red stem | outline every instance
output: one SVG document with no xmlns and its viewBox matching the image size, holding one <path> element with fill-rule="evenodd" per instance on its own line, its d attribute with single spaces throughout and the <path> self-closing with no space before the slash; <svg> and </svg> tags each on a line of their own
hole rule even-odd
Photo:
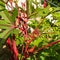
<svg viewBox="0 0 60 60">
<path fill-rule="evenodd" d="M 52 42 L 49 44 L 45 46 L 42 46 L 41 48 L 37 48 L 39 49 L 34 52 L 37 52 L 46 48 L 58 43 L 59 41 L 60 43 L 60 40 L 56 40 L 58 41 Z"/>
</svg>

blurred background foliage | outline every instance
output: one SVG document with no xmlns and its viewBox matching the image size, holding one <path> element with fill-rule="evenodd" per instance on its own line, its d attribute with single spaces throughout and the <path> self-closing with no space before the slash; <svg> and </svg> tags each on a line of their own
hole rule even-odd
<svg viewBox="0 0 60 60">
<path fill-rule="evenodd" d="M 42 6 L 38 6 L 39 2 L 38 4 L 37 0 L 33 1 L 35 0 L 28 0 L 28 16 L 30 23 L 27 25 L 33 29 L 38 28 L 39 28 L 40 34 L 41 35 L 36 38 L 35 39 L 35 40 L 31 42 L 30 47 L 35 46 L 36 44 L 37 48 L 39 48 L 48 44 L 51 42 L 53 42 L 59 40 L 60 40 L 60 0 L 47 0 L 47 7 L 46 8 L 42 8 Z M 12 34 L 15 34 L 16 36 L 16 44 L 18 48 L 19 52 L 19 60 L 21 57 L 21 47 L 23 43 L 24 45 L 24 37 L 23 36 L 18 29 L 11 29 L 11 25 L 15 22 L 15 19 L 17 15 L 17 10 L 18 9 L 14 8 L 14 12 L 13 10 L 12 15 L 11 17 L 9 13 L 5 8 L 5 2 L 4 4 L 1 0 L 0 3 L 0 60 L 9 60 L 10 53 L 9 52 L 7 49 L 7 47 L 3 48 L 6 44 L 7 43 L 5 43 L 7 38 L 10 36 L 11 38 Z M 52 46 L 42 50 L 42 51 L 37 52 L 39 53 L 34 53 L 34 55 L 32 55 L 26 60 L 60 60 L 60 43 L 58 43 Z M 32 1 L 36 6 L 36 8 L 34 8 L 33 4 L 32 6 Z M 45 0 L 41 0 L 41 4 L 43 5 L 44 1 Z M 46 17 L 50 15 L 51 14 L 53 15 L 49 18 Z M 28 30 L 29 34 L 31 33 L 30 29 L 29 32 Z"/>
</svg>

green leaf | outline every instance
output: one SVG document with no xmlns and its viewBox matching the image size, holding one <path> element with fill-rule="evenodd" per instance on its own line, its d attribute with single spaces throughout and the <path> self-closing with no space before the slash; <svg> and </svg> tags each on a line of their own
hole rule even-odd
<svg viewBox="0 0 60 60">
<path fill-rule="evenodd" d="M 54 14 L 53 12 L 53 17 L 56 19 L 60 20 L 60 12 L 55 12 Z"/>
<path fill-rule="evenodd" d="M 5 5 L 1 0 L 0 2 L 0 6 L 5 7 Z"/>
<path fill-rule="evenodd" d="M 6 29 L 10 27 L 12 25 L 8 24 L 5 20 L 0 20 L 0 29 Z"/>
<path fill-rule="evenodd" d="M 0 12 L 5 10 L 5 4 L 4 3 L 0 1 Z"/>
<path fill-rule="evenodd" d="M 18 29 L 13 29 L 12 32 L 12 34 L 18 35 L 20 30 Z"/>
<path fill-rule="evenodd" d="M 0 12 L 0 16 L 2 16 L 2 17 L 7 23 L 11 23 L 10 19 L 11 19 L 7 11 L 8 10 L 3 10 L 5 11 Z"/>
<path fill-rule="evenodd" d="M 9 29 L 7 29 L 1 33 L 0 34 L 0 38 L 2 38 L 6 39 L 8 37 L 12 30 L 10 27 Z"/>
<path fill-rule="evenodd" d="M 4 18 L 5 21 L 12 24 L 12 20 L 11 16 L 7 10 L 4 10 L 3 15 L 4 16 L 0 15 Z"/>
<path fill-rule="evenodd" d="M 44 56 L 40 56 L 40 58 L 41 60 L 45 60 L 45 57 Z"/>
<path fill-rule="evenodd" d="M 12 14 L 11 18 L 13 23 L 15 22 L 16 18 L 18 15 L 18 11 L 15 7 L 14 10 L 12 13 Z"/>
</svg>

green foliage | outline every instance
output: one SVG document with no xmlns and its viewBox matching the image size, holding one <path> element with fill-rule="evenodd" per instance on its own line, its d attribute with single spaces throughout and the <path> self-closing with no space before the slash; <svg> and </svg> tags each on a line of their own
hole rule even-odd
<svg viewBox="0 0 60 60">
<path fill-rule="evenodd" d="M 37 28 L 39 28 L 39 32 L 40 34 L 37 38 L 36 37 L 34 41 L 32 41 L 30 45 L 29 46 L 29 47 L 36 46 L 37 48 L 37 49 L 42 47 L 43 46 L 44 46 L 50 43 L 51 42 L 56 41 L 60 39 L 60 7 L 51 7 L 48 3 L 48 6 L 46 8 L 38 7 L 35 9 L 34 8 L 32 5 L 32 2 L 37 5 L 39 4 L 39 3 L 35 1 L 35 3 L 33 0 L 29 0 L 28 3 L 28 9 L 27 13 L 28 11 L 28 16 L 29 18 L 28 19 L 33 23 L 29 24 L 28 25 L 28 26 L 34 29 Z M 1 15 L 2 19 L 0 19 L 0 29 L 3 31 L 0 31 L 0 48 L 2 48 L 4 47 L 2 46 L 7 44 L 5 43 L 7 38 L 11 35 L 11 37 L 14 33 L 15 34 L 16 40 L 16 44 L 18 48 L 19 52 L 21 52 L 21 48 L 23 44 L 25 44 L 24 38 L 20 30 L 16 28 L 11 27 L 14 26 L 16 19 L 16 18 L 18 15 L 18 9 L 17 8 L 13 8 L 15 9 L 9 13 L 5 8 L 5 6 L 3 2 L 1 0 L 0 2 L 0 17 Z M 27 60 L 59 60 L 60 58 L 60 43 L 57 44 L 51 47 L 44 49 L 40 51 L 38 52 L 40 53 L 35 53 L 28 58 Z M 50 22 L 50 19 L 45 18 L 49 15 L 52 14 L 53 18 Z M 3 60 L 3 57 L 6 57 L 7 59 L 8 60 L 10 59 L 7 58 L 7 55 L 7 54 L 10 55 L 7 53 L 4 54 L 3 55 L 0 59 L 1 60 Z M 22 53 L 19 53 L 19 58 L 23 58 L 21 57 Z M 37 20 L 39 20 L 38 22 L 36 19 L 37 17 L 41 18 Z M 55 20 L 55 21 L 53 24 L 52 21 L 53 21 Z M 25 12 L 24 9 L 23 11 Z M 1 50 L 0 52 L 1 54 Z"/>
</svg>

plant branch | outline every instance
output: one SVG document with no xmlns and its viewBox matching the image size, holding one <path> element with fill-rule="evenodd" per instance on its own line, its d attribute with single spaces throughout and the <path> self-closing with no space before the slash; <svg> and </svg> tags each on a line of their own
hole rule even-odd
<svg viewBox="0 0 60 60">
<path fill-rule="evenodd" d="M 49 43 L 48 45 L 44 46 L 40 47 L 42 48 L 38 48 L 38 50 L 34 51 L 38 53 L 38 52 L 46 48 L 56 44 L 59 42 L 60 42 L 60 40 L 57 40 L 57 41 Z"/>
<path fill-rule="evenodd" d="M 32 13 L 32 14 L 28 16 L 28 19 L 32 16 L 38 13 L 36 12 Z"/>
</svg>

